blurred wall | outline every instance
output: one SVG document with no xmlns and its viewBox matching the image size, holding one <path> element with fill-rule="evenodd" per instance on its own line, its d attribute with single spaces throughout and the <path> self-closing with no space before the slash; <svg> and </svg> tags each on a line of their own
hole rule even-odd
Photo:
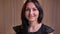
<svg viewBox="0 0 60 34">
<path fill-rule="evenodd" d="M 21 25 L 21 17 L 20 19 L 21 15 L 20 17 L 21 13 L 21 9 L 25 0 L 0 0 L 0 34 L 13 34 L 13 30 L 12 27 L 14 26 Z M 44 17 L 42 22 L 47 25 L 53 28 L 54 30 L 55 28 L 55 30 L 54 34 L 60 34 L 59 30 L 60 32 L 60 26 L 59 28 L 60 22 L 59 24 L 60 20 L 60 0 L 39 0 L 39 2 L 40 2 L 42 7 L 44 11 Z"/>
</svg>

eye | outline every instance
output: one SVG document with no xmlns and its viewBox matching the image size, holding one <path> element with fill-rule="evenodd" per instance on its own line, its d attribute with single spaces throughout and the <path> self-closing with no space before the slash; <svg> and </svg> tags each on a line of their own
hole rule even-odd
<svg viewBox="0 0 60 34">
<path fill-rule="evenodd" d="M 30 9 L 28 8 L 26 8 L 26 11 L 30 11 Z"/>
<path fill-rule="evenodd" d="M 33 7 L 33 11 L 36 11 L 38 9 L 34 8 Z"/>
</svg>

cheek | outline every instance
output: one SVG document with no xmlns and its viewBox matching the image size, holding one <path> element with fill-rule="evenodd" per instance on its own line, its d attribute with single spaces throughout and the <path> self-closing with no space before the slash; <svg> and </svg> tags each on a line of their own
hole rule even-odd
<svg viewBox="0 0 60 34">
<path fill-rule="evenodd" d="M 37 12 L 39 11 L 35 12 L 35 16 L 38 17 L 39 16 L 39 12 Z"/>
<path fill-rule="evenodd" d="M 25 12 L 25 17 L 28 17 L 29 13 L 30 12 Z"/>
</svg>

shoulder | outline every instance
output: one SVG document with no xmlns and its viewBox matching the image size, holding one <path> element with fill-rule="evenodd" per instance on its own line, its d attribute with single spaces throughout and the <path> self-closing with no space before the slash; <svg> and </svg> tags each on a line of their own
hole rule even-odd
<svg viewBox="0 0 60 34">
<path fill-rule="evenodd" d="M 45 32 L 50 33 L 54 31 L 54 29 L 52 29 L 52 28 L 48 26 L 43 24 L 43 30 L 44 28 Z"/>
<path fill-rule="evenodd" d="M 23 29 L 22 25 L 17 25 L 19 26 L 14 26 L 13 29 L 15 32 L 19 32 Z"/>
</svg>

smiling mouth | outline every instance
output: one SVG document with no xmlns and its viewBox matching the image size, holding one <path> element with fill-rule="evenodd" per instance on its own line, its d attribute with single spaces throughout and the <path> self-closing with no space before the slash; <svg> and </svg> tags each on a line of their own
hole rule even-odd
<svg viewBox="0 0 60 34">
<path fill-rule="evenodd" d="M 29 16 L 29 18 L 33 18 L 35 16 Z"/>
</svg>

